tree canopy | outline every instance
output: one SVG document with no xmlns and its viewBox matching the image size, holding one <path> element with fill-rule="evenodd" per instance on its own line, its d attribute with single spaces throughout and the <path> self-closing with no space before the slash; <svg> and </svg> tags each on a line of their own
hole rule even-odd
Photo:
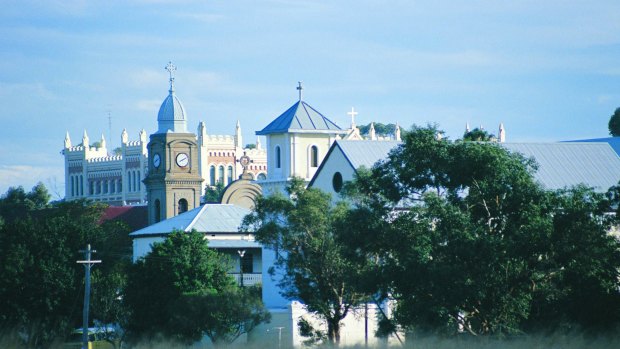
<svg viewBox="0 0 620 349">
<path fill-rule="evenodd" d="M 133 339 L 156 339 L 160 337 L 188 344 L 201 340 L 206 334 L 214 343 L 231 341 L 269 318 L 258 295 L 247 290 L 240 290 L 232 277 L 228 275 L 229 263 L 224 256 L 209 248 L 203 234 L 194 231 L 190 233 L 175 231 L 162 242 L 154 244 L 151 252 L 134 264 L 131 269 L 124 299 L 131 315 L 125 327 Z"/>
<path fill-rule="evenodd" d="M 381 136 L 390 136 L 394 135 L 396 129 L 396 125 L 391 123 L 387 124 L 385 124 L 377 122 L 378 123 L 374 123 L 374 126 L 376 135 Z M 369 135 L 370 126 L 371 124 L 370 123 L 366 125 L 361 125 L 359 126 L 360 132 L 362 135 Z M 405 132 L 404 131 L 401 127 L 401 132 Z"/>
<path fill-rule="evenodd" d="M 411 331 L 450 334 L 466 331 L 474 335 L 503 335 L 521 333 L 528 330 L 578 325 L 582 328 L 595 328 L 602 323 L 618 324 L 618 312 L 603 309 L 618 309 L 618 240 L 608 234 L 613 222 L 605 212 L 610 206 L 603 196 L 583 187 L 552 192 L 544 190 L 533 180 L 536 164 L 495 144 L 471 142 L 454 142 L 436 137 L 438 130 L 433 127 L 415 128 L 405 136 L 404 143 L 391 152 L 388 158 L 369 171 L 361 171 L 350 194 L 356 205 L 347 232 L 351 248 L 357 255 L 377 262 L 367 277 L 373 277 L 384 293 L 398 299 L 394 320 L 403 328 Z M 578 251 L 590 244 L 592 253 Z M 605 320 L 595 320 L 597 311 Z"/>
<path fill-rule="evenodd" d="M 620 136 L 620 108 L 617 108 L 610 118 L 608 125 L 609 132 L 611 136 L 616 137 Z"/>
<path fill-rule="evenodd" d="M 82 266 L 75 262 L 82 257 L 79 252 L 89 243 L 101 252 L 95 256 L 105 261 L 97 266 L 93 275 L 93 290 L 99 290 L 98 276 L 101 280 L 129 261 L 130 253 L 126 227 L 112 222 L 99 223 L 105 206 L 91 204 L 84 201 L 61 202 L 49 204 L 49 194 L 41 183 L 27 193 L 21 187 L 10 188 L 0 200 L 0 262 L 0 327 L 6 331 L 16 331 L 28 347 L 36 348 L 49 346 L 54 340 L 62 339 L 81 323 L 81 307 L 80 296 L 83 292 L 84 275 Z M 96 291 L 93 295 L 92 317 L 107 322 L 106 312 L 98 305 L 112 301 L 108 293 Z M 118 284 L 110 283 L 111 288 Z M 118 298 L 118 293 L 111 298 Z"/>
<path fill-rule="evenodd" d="M 315 189 L 305 189 L 301 180 L 295 178 L 287 188 L 288 196 L 280 194 L 259 198 L 254 212 L 245 218 L 244 227 L 255 231 L 256 240 L 277 251 L 275 266 L 280 272 L 278 282 L 282 294 L 285 298 L 300 300 L 310 311 L 327 322 L 327 332 L 323 334 L 331 342 L 339 342 L 341 321 L 345 318 L 352 308 L 367 298 L 356 289 L 357 272 L 360 268 L 344 256 L 344 244 L 339 235 L 342 228 L 344 215 L 347 210 L 346 204 L 342 203 L 333 206 L 330 195 Z"/>
<path fill-rule="evenodd" d="M 464 133 L 463 138 L 464 141 L 484 141 L 484 142 L 493 140 L 495 137 L 495 135 L 489 133 L 485 130 L 478 128 L 474 128 L 473 130 Z"/>
</svg>

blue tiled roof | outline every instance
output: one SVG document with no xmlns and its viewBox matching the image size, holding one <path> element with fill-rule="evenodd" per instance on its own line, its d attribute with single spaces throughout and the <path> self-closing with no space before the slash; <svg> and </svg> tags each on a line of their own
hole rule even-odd
<svg viewBox="0 0 620 349">
<path fill-rule="evenodd" d="M 559 143 L 502 143 L 501 145 L 511 151 L 520 153 L 527 157 L 533 157 L 539 165 L 539 170 L 533 175 L 546 189 L 557 189 L 582 184 L 592 187 L 599 191 L 605 191 L 610 187 L 617 184 L 620 179 L 620 159 L 608 143 L 561 142 Z"/>
<path fill-rule="evenodd" d="M 149 235 L 160 235 L 167 234 L 175 230 L 179 230 L 188 232 L 194 229 L 199 232 L 208 233 L 237 233 L 244 217 L 251 212 L 250 210 L 239 206 L 228 204 L 206 204 L 189 211 L 139 230 L 130 234 L 130 236 L 135 237 Z"/>
<path fill-rule="evenodd" d="M 293 131 L 334 131 L 337 133 L 342 133 L 346 132 L 319 112 L 303 101 L 299 101 L 292 106 L 263 129 L 256 132 L 256 135 L 264 135 L 276 133 L 281 133 Z"/>
</svg>

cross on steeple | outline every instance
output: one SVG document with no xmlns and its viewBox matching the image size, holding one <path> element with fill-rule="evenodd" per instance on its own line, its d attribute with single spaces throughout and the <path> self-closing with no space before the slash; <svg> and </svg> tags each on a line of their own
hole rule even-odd
<svg viewBox="0 0 620 349">
<path fill-rule="evenodd" d="M 355 112 L 354 107 L 352 107 L 350 112 L 346 113 L 351 116 L 351 127 L 354 128 L 355 126 L 355 117 L 358 113 L 359 112 Z"/>
<path fill-rule="evenodd" d="M 173 91 L 174 89 L 173 82 L 174 84 L 174 73 L 177 69 L 178 68 L 174 65 L 173 65 L 171 61 L 169 61 L 165 68 L 169 73 L 170 79 L 170 90 Z"/>
<path fill-rule="evenodd" d="M 302 92 L 303 88 L 302 83 L 301 81 L 298 81 L 298 87 L 296 88 L 299 92 L 299 101 L 303 100 L 302 99 Z"/>
</svg>

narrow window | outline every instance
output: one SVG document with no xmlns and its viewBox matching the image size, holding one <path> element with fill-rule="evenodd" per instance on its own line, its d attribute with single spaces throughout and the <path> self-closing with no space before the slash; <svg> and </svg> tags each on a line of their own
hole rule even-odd
<svg viewBox="0 0 620 349">
<path fill-rule="evenodd" d="M 215 179 L 216 173 L 215 166 L 212 165 L 210 168 L 210 185 L 213 186 L 215 185 Z"/>
<path fill-rule="evenodd" d="M 218 181 L 222 183 L 224 183 L 224 168 L 223 166 L 219 166 L 218 171 Z"/>
<path fill-rule="evenodd" d="M 140 171 L 138 171 L 137 174 L 137 190 L 139 191 L 141 188 L 141 180 Z"/>
<path fill-rule="evenodd" d="M 232 166 L 228 166 L 227 172 L 227 184 L 230 184 L 233 180 L 233 168 Z"/>
<path fill-rule="evenodd" d="M 75 189 L 74 178 L 72 175 L 70 178 L 71 186 L 70 184 L 71 188 L 71 196 L 74 196 L 75 195 L 74 192 Z"/>
<path fill-rule="evenodd" d="M 281 168 L 281 151 L 279 146 L 276 146 L 275 150 L 276 164 L 276 168 Z"/>
<path fill-rule="evenodd" d="M 318 167 L 318 147 L 316 146 L 312 146 L 311 148 L 310 157 L 311 163 L 311 167 Z"/>
<path fill-rule="evenodd" d="M 155 222 L 159 222 L 161 219 L 160 201 L 161 200 L 157 199 L 155 201 L 154 210 L 155 210 L 154 214 L 155 218 Z"/>
<path fill-rule="evenodd" d="M 82 174 L 79 178 L 79 195 L 82 196 L 83 196 L 83 178 Z"/>
<path fill-rule="evenodd" d="M 94 190 L 94 181 L 90 180 L 89 183 L 89 195 L 93 195 L 95 193 Z"/>
<path fill-rule="evenodd" d="M 188 209 L 188 203 L 186 199 L 180 199 L 178 202 L 178 213 L 180 214 L 186 212 Z"/>
<path fill-rule="evenodd" d="M 249 253 L 246 252 L 242 258 L 241 259 L 240 263 L 241 271 L 244 273 L 253 273 L 253 254 Z"/>
</svg>

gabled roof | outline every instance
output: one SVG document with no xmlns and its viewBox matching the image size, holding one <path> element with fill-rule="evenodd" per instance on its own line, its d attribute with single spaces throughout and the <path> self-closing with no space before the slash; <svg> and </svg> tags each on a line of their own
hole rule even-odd
<svg viewBox="0 0 620 349">
<path fill-rule="evenodd" d="M 251 212 L 250 210 L 239 206 L 227 204 L 206 204 L 176 216 L 157 223 L 129 234 L 132 237 L 148 236 L 169 234 L 174 230 L 178 230 L 188 232 L 194 229 L 199 232 L 206 233 L 237 233 L 244 217 Z"/>
<path fill-rule="evenodd" d="M 500 143 L 503 147 L 511 151 L 520 153 L 527 157 L 533 157 L 539 165 L 539 169 L 533 176 L 547 189 L 558 189 L 579 184 L 584 184 L 598 191 L 605 191 L 610 187 L 617 184 L 620 179 L 620 159 L 614 150 L 606 143 L 564 142 L 558 143 Z"/>
<path fill-rule="evenodd" d="M 337 125 L 308 104 L 300 100 L 260 131 L 256 131 L 256 135 L 264 135 L 276 133 L 295 132 L 301 133 L 306 132 L 323 132 L 327 131 L 331 133 L 346 133 L 346 130 L 343 130 Z"/>
<path fill-rule="evenodd" d="M 363 166 L 369 169 L 379 160 L 387 159 L 390 150 L 402 143 L 401 141 L 384 141 L 362 140 L 337 140 L 332 145 L 308 185 L 308 186 L 312 186 L 315 180 L 321 172 L 325 163 L 335 149 L 340 149 L 342 153 L 352 168 L 355 170 Z"/>
</svg>

